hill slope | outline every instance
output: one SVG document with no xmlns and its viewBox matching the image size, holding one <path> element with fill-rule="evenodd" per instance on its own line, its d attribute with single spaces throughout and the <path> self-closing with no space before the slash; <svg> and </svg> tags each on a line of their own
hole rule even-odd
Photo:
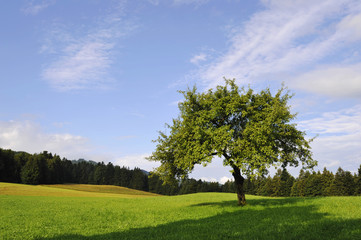
<svg viewBox="0 0 361 240">
<path fill-rule="evenodd" d="M 7 195 L 30 196 L 50 196 L 73 197 L 119 197 L 123 198 L 146 197 L 159 196 L 159 195 L 147 192 L 122 187 L 107 185 L 97 185 L 75 184 L 68 184 L 46 185 L 29 185 L 9 183 L 4 183 L 0 182 L 0 195 Z"/>
</svg>

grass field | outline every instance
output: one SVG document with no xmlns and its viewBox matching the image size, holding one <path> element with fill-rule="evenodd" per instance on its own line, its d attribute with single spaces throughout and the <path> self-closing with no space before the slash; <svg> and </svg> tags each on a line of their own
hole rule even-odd
<svg viewBox="0 0 361 240">
<path fill-rule="evenodd" d="M 202 193 L 178 196 L 152 196 L 142 197 L 138 194 L 130 194 L 114 193 L 115 190 L 96 190 L 101 192 L 91 192 L 96 188 L 86 189 L 92 186 L 67 185 L 63 186 L 30 186 L 15 184 L 0 183 L 0 239 L 190 239 L 194 240 L 199 239 L 361 239 L 361 197 L 296 198 L 271 198 L 252 196 L 248 196 L 248 205 L 244 207 L 237 207 L 236 202 L 236 195 L 225 193 Z M 22 195 L 18 191 L 10 190 L 14 188 L 21 189 Z"/>
</svg>

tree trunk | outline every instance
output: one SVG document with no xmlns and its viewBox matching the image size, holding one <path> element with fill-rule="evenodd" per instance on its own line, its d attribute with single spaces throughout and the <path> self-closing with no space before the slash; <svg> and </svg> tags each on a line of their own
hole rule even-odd
<svg viewBox="0 0 361 240">
<path fill-rule="evenodd" d="M 242 206 L 246 205 L 246 201 L 245 197 L 244 188 L 243 190 L 244 179 L 241 175 L 240 173 L 240 169 L 238 167 L 234 166 L 233 165 L 233 170 L 234 170 L 232 174 L 235 180 L 236 194 L 237 192 L 238 201 L 238 205 Z"/>
</svg>

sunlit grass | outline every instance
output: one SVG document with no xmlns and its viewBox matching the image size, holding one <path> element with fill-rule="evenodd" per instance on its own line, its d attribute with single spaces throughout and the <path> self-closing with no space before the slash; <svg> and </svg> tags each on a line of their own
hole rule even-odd
<svg viewBox="0 0 361 240">
<path fill-rule="evenodd" d="M 169 239 L 289 239 L 361 239 L 361 197 L 298 198 L 270 198 L 254 196 L 247 196 L 248 204 L 244 207 L 237 206 L 236 195 L 228 193 L 200 193 L 180 196 L 164 196 L 141 198 L 101 197 L 10 196 L 0 194 L 0 239 Z"/>
<path fill-rule="evenodd" d="M 0 195 L 28 196 L 52 196 L 75 197 L 118 197 L 127 198 L 157 196 L 157 194 L 116 186 L 102 185 L 69 184 L 49 185 L 28 185 L 9 183 L 0 183 Z"/>
<path fill-rule="evenodd" d="M 53 185 L 41 185 L 47 187 L 54 188 L 67 189 L 80 191 L 91 192 L 102 193 L 123 194 L 127 195 L 144 196 L 159 196 L 158 194 L 132 189 L 118 186 L 106 185 L 98 185 L 78 184 L 57 184 Z"/>
</svg>

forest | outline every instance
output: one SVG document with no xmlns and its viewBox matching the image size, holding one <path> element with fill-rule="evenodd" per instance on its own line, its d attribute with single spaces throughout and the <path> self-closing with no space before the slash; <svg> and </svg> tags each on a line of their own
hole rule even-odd
<svg viewBox="0 0 361 240">
<path fill-rule="evenodd" d="M 235 192 L 234 181 L 229 181 L 222 185 L 216 182 L 207 182 L 190 178 L 183 179 L 176 185 L 164 184 L 162 180 L 156 175 L 145 171 L 138 168 L 130 169 L 126 167 L 115 166 L 111 163 L 106 164 L 102 162 L 87 161 L 82 159 L 76 160 L 69 160 L 45 151 L 38 154 L 31 154 L 24 152 L 18 152 L 0 148 L 0 182 L 7 182 L 29 184 L 51 184 L 74 183 L 83 184 L 114 185 L 166 195 L 171 195 L 186 194 L 200 192 Z M 273 177 L 269 176 L 259 177 L 252 179 L 246 179 L 244 185 L 244 189 L 247 194 L 278 197 L 299 196 L 344 196 L 361 195 L 361 164 L 357 173 L 353 174 L 349 171 L 345 171 L 340 167 L 335 174 L 325 168 L 321 171 L 313 172 L 301 170 L 297 179 L 288 173 L 287 169 L 279 169 Z"/>
</svg>

